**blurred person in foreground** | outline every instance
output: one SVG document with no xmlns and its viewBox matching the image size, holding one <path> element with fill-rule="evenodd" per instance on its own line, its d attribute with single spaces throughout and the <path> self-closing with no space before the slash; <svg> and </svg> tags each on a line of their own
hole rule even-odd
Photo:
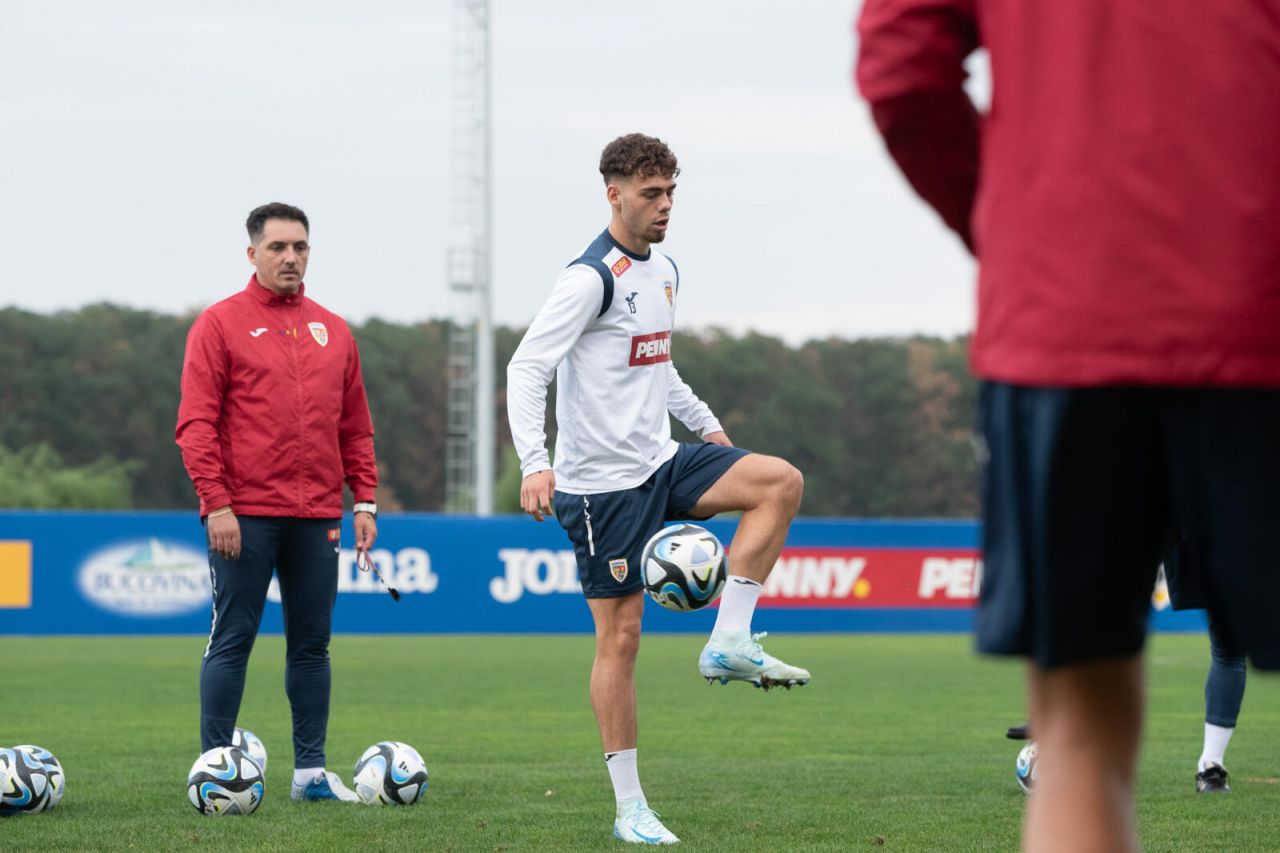
<svg viewBox="0 0 1280 853">
<path fill-rule="evenodd" d="M 200 512 L 207 534 L 213 597 L 212 626 L 200 673 L 202 750 L 231 744 L 244 687 L 246 665 L 258 631 L 273 570 L 279 581 L 287 652 L 285 683 L 293 718 L 294 773 L 290 796 L 296 800 L 358 800 L 335 773 L 324 770 L 331 681 L 328 647 L 336 595 L 344 480 L 353 492 L 356 550 L 367 551 L 376 540 L 376 470 L 372 425 L 355 341 L 345 321 L 308 298 L 303 281 L 309 257 L 309 223 L 303 210 L 274 202 L 254 209 L 247 218 L 248 258 L 256 270 L 245 289 L 205 310 L 191 327 L 186 346 L 176 438 L 200 500 Z"/>
<path fill-rule="evenodd" d="M 679 171 L 675 155 L 661 140 L 637 133 L 619 137 L 604 148 L 599 166 L 611 211 L 610 224 L 560 274 L 548 299 L 531 324 L 508 365 L 508 409 L 513 439 L 522 464 L 521 507 L 539 522 L 552 511 L 574 545 L 582 587 L 596 627 L 596 649 L 589 688 L 616 800 L 615 836 L 630 843 L 669 844 L 679 842 L 649 807 L 638 777 L 635 668 L 645 596 L 641 555 L 647 541 L 669 520 L 706 519 L 724 511 L 742 511 L 731 547 L 733 558 L 711 636 L 699 656 L 698 672 L 710 682 L 744 681 L 765 689 L 808 684 L 810 673 L 765 653 L 750 625 L 763 584 L 774 567 L 803 492 L 803 475 L 786 461 L 734 447 L 712 411 L 681 378 L 672 361 L 671 338 L 681 279 L 673 261 L 653 246 L 665 240 Z M 557 376 L 556 421 L 558 428 L 554 469 L 546 448 L 545 418 L 547 386 Z M 701 443 L 678 443 L 671 438 L 671 414 L 702 438 Z"/>
<path fill-rule="evenodd" d="M 1274 2 L 1229 3 L 969 0 L 867 0 L 860 15 L 856 80 L 892 156 L 914 188 L 973 251 L 979 263 L 978 310 L 971 365 L 982 380 L 980 426 L 985 443 L 984 580 L 976 627 L 980 651 L 1026 657 L 1029 709 L 1042 760 L 1023 829 L 1028 850 L 1137 850 L 1133 792 L 1144 701 L 1142 658 L 1150 596 L 1166 535 L 1176 533 L 1182 580 L 1202 589 L 1217 632 L 1261 669 L 1280 669 L 1280 571 L 1272 554 L 1280 514 L 1280 256 L 1280 156 L 1280 15 Z M 966 58 L 981 46 L 989 52 L 994 87 L 990 113 L 981 117 L 963 89 Z"/>
</svg>

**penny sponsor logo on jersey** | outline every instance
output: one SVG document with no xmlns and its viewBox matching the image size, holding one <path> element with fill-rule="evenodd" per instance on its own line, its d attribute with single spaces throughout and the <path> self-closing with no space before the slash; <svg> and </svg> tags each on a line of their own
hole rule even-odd
<svg viewBox="0 0 1280 853">
<path fill-rule="evenodd" d="M 618 277 L 622 276 L 632 265 L 631 261 L 628 257 L 623 256 L 612 265 L 611 269 L 614 275 Z"/>
<path fill-rule="evenodd" d="M 642 366 L 671 361 L 671 333 L 670 330 L 632 337 L 629 366 Z"/>
</svg>

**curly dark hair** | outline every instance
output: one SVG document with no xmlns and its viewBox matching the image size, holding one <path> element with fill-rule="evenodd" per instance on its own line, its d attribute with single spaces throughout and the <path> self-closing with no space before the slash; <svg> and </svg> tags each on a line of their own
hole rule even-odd
<svg viewBox="0 0 1280 853">
<path fill-rule="evenodd" d="M 637 133 L 632 133 L 620 137 L 609 143 L 602 152 L 599 168 L 606 184 L 618 178 L 645 178 L 656 175 L 675 178 L 679 173 L 676 156 L 665 143 L 656 138 Z"/>
<path fill-rule="evenodd" d="M 256 244 L 261 237 L 267 220 L 272 219 L 279 219 L 300 222 L 309 233 L 309 222 L 305 213 L 300 208 L 284 203 L 274 202 L 257 207 L 251 211 L 246 222 L 246 226 L 251 242 Z"/>
</svg>

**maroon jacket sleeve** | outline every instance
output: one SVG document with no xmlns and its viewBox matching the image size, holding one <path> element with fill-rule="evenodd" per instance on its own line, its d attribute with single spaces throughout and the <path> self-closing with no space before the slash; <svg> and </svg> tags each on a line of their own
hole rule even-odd
<svg viewBox="0 0 1280 853">
<path fill-rule="evenodd" d="M 207 310 L 198 317 L 188 334 L 181 381 L 181 394 L 175 438 L 181 450 L 184 463 L 201 503 L 201 514 L 232 504 L 232 498 L 224 477 L 224 469 L 218 431 L 220 425 L 223 400 L 228 377 L 228 360 L 218 322 Z"/>
<path fill-rule="evenodd" d="M 978 185 L 980 116 L 962 87 L 966 76 L 963 61 L 979 44 L 973 0 L 866 0 L 857 26 L 860 46 L 856 66 L 856 81 L 890 153 L 916 192 L 939 213 L 972 251 L 971 213 Z"/>
<path fill-rule="evenodd" d="M 359 352 L 353 335 L 344 386 L 342 411 L 339 424 L 339 444 L 345 479 L 356 502 L 374 502 L 378 478 L 373 439 L 373 426 L 362 376 Z"/>
</svg>

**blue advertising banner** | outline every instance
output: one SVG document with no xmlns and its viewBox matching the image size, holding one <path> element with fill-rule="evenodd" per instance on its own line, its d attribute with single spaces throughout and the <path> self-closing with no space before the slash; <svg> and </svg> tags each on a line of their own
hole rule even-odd
<svg viewBox="0 0 1280 853">
<path fill-rule="evenodd" d="M 369 633 L 591 633 L 591 618 L 581 594 L 574 557 L 565 534 L 553 520 L 539 524 L 523 516 L 482 518 L 425 514 L 387 514 L 379 517 L 379 540 L 370 555 L 384 577 L 403 594 L 395 603 L 371 573 L 357 570 L 353 549 L 341 547 L 334 632 Z M 0 511 L 0 634 L 204 634 L 210 627 L 210 583 L 203 529 L 193 512 L 54 512 Z M 971 521 L 871 521 L 798 519 L 765 589 L 755 621 L 756 629 L 798 632 L 956 632 L 969 630 L 981 576 L 977 524 Z M 710 629 L 715 612 L 674 613 L 648 602 L 644 625 L 648 631 L 704 633 Z M 1201 613 L 1173 613 L 1156 591 L 1154 625 L 1163 630 L 1201 630 L 1204 623 Z M 278 590 L 273 581 L 262 629 L 273 634 L 282 630 Z M 708 521 L 705 526 L 729 544 L 735 521 Z M 354 539 L 349 515 L 343 522 L 342 545 Z"/>
</svg>

